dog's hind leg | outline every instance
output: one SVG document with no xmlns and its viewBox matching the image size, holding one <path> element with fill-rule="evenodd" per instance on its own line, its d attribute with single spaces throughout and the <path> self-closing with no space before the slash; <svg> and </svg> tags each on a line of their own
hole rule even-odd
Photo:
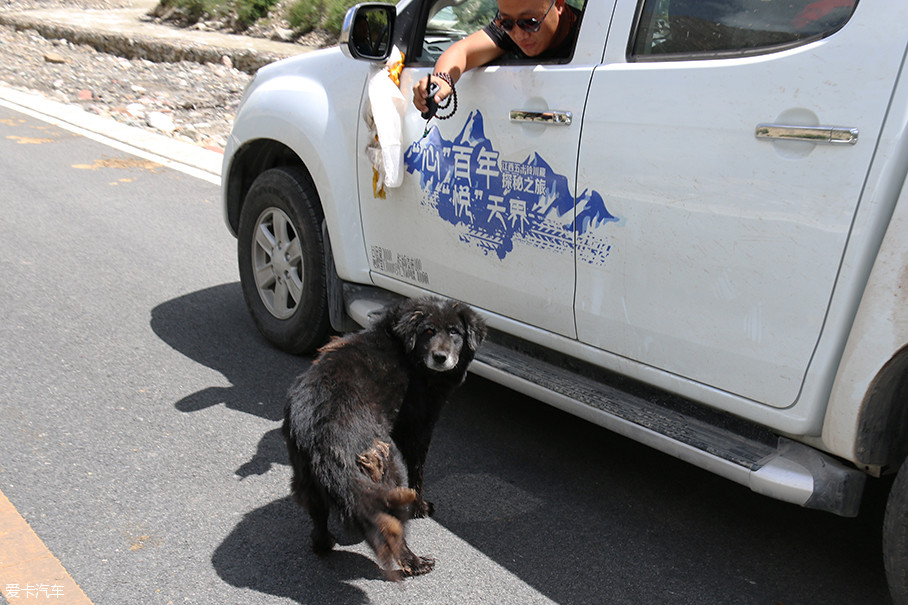
<svg viewBox="0 0 908 605">
<path fill-rule="evenodd" d="M 306 494 L 306 507 L 314 526 L 311 533 L 312 547 L 314 552 L 319 555 L 324 555 L 331 551 L 336 543 L 336 539 L 328 529 L 330 507 L 327 495 L 321 486 L 310 485 Z"/>
<path fill-rule="evenodd" d="M 398 560 L 398 564 L 403 575 L 410 576 L 424 575 L 434 569 L 435 559 L 431 557 L 421 557 L 414 554 L 409 548 L 405 541 L 402 544 L 401 552 Z"/>
<path fill-rule="evenodd" d="M 404 576 L 413 576 L 428 573 L 434 567 L 435 559 L 418 557 L 409 549 L 404 536 L 404 528 L 409 510 L 416 496 L 415 492 L 407 488 L 399 487 L 384 491 L 382 498 L 384 511 L 362 510 L 358 516 L 357 523 L 370 546 L 376 554 L 380 565 L 385 571 L 386 577 L 390 580 L 397 580 Z"/>
<path fill-rule="evenodd" d="M 291 481 L 291 491 L 295 501 L 309 513 L 314 526 L 311 533 L 312 547 L 315 553 L 321 555 L 330 552 L 336 543 L 335 539 L 328 529 L 328 523 L 330 508 L 330 503 L 325 489 L 315 481 L 312 475 L 308 457 L 293 446 L 289 450 L 293 473 Z"/>
<path fill-rule="evenodd" d="M 361 521 L 360 525 L 367 542 L 376 554 L 380 565 L 385 572 L 386 577 L 390 580 L 399 580 L 400 572 L 392 568 L 393 564 L 398 560 L 401 547 L 404 543 L 404 527 L 402 522 L 392 515 L 385 513 L 379 513 L 372 519 Z"/>
<path fill-rule="evenodd" d="M 366 524 L 364 534 L 367 541 L 376 553 L 380 564 L 389 580 L 395 581 L 404 576 L 413 576 L 425 574 L 433 569 L 435 562 L 433 558 L 416 556 L 409 548 L 404 537 L 404 524 L 394 516 L 386 513 L 379 513 L 371 522 Z"/>
</svg>

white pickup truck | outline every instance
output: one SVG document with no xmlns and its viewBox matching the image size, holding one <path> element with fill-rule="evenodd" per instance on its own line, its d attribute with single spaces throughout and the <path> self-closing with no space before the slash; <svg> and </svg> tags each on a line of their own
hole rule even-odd
<svg viewBox="0 0 908 605">
<path fill-rule="evenodd" d="M 412 85 L 427 75 L 446 46 L 489 23 L 497 8 L 493 0 L 403 0 L 399 5 L 363 4 L 350 9 L 340 45 L 261 68 L 246 93 L 224 156 L 223 200 L 227 223 L 238 239 L 239 272 L 249 309 L 264 337 L 283 350 L 309 353 L 335 331 L 354 329 L 391 297 L 435 294 L 468 302 L 483 314 L 492 330 L 473 367 L 475 372 L 782 501 L 847 516 L 858 514 L 865 483 L 897 472 L 884 523 L 884 555 L 893 599 L 908 604 L 908 94 L 908 2 L 858 0 L 601 0 L 583 5 L 577 41 L 570 59 L 548 63 L 504 60 L 466 73 L 457 84 L 458 110 L 450 119 L 425 121 L 411 103 Z M 402 51 L 399 186 L 385 186 L 366 149 L 374 144 L 368 86 L 394 49 Z"/>
</svg>

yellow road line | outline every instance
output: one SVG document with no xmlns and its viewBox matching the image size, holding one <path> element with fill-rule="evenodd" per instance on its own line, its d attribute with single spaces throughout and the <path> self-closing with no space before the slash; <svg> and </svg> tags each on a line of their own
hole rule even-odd
<svg viewBox="0 0 908 605">
<path fill-rule="evenodd" d="M 49 600 L 60 605 L 92 605 L 92 603 L 54 555 L 47 548 L 4 494 L 0 490 L 0 591 L 11 604 L 26 603 L 33 599 Z"/>
</svg>

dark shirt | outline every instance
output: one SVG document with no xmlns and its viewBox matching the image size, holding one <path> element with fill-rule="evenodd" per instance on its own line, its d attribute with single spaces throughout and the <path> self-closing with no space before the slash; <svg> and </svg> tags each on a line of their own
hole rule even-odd
<svg viewBox="0 0 908 605">
<path fill-rule="evenodd" d="M 569 59 L 573 52 L 579 27 L 581 11 L 567 4 L 566 8 L 574 12 L 574 18 L 571 30 L 566 38 L 559 44 L 534 57 L 527 57 L 505 31 L 496 24 L 494 20 L 482 30 L 501 48 L 506 51 L 505 57 L 513 59 L 530 59 L 541 62 L 557 59 Z"/>
</svg>

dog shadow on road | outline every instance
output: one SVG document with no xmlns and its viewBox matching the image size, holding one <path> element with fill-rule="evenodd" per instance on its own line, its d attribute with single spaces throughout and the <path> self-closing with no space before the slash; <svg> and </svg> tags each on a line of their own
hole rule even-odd
<svg viewBox="0 0 908 605">
<path fill-rule="evenodd" d="M 277 423 L 282 419 L 287 390 L 292 382 L 311 363 L 308 358 L 290 355 L 274 349 L 259 335 L 248 314 L 239 283 L 228 283 L 187 294 L 160 304 L 151 310 L 150 327 L 162 341 L 192 361 L 218 372 L 230 382 L 229 386 L 213 386 L 188 394 L 174 404 L 178 411 L 189 414 L 217 406 L 221 406 Z M 369 602 L 365 593 L 344 580 L 381 578 L 381 572 L 369 556 L 340 548 L 323 560 L 316 558 L 309 545 L 305 514 L 291 499 L 288 484 L 287 496 L 246 513 L 213 554 L 212 562 L 217 572 L 228 584 L 288 598 L 300 603 L 355 604 Z M 286 466 L 290 463 L 280 427 L 264 432 L 251 458 L 233 472 L 241 478 L 266 474 L 275 465 Z M 358 539 L 340 532 L 337 536 L 341 546 L 358 543 Z"/>
<path fill-rule="evenodd" d="M 381 575 L 374 562 L 364 554 L 337 549 L 327 557 L 319 559 L 309 547 L 308 536 L 299 523 L 303 518 L 299 508 L 289 495 L 246 514 L 233 530 L 213 553 L 212 562 L 219 576 L 230 585 L 290 599 L 298 603 L 333 605 L 355 605 L 369 603 L 369 598 L 363 590 L 347 582 L 347 580 L 380 579 Z M 288 523 L 294 524 L 293 531 L 288 531 Z"/>
</svg>

